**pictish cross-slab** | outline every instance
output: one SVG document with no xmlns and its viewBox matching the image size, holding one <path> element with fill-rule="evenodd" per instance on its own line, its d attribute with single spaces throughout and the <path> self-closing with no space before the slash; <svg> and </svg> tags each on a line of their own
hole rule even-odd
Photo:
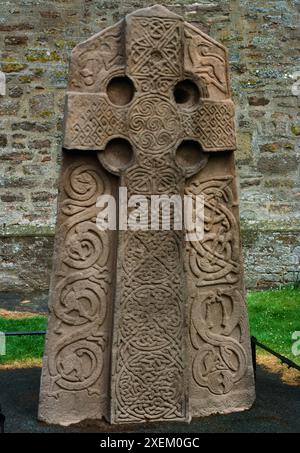
<svg viewBox="0 0 300 453">
<path fill-rule="evenodd" d="M 249 408 L 254 398 L 253 375 L 243 284 L 237 195 L 233 153 L 235 149 L 234 106 L 230 98 L 227 52 L 224 47 L 164 7 L 155 6 L 131 13 L 122 21 L 76 47 L 73 51 L 66 104 L 63 167 L 50 306 L 52 310 L 43 367 L 39 416 L 43 421 L 67 424 L 90 418 L 105 418 L 112 423 L 178 420 L 189 421 L 194 416 L 222 413 Z M 127 198 L 143 195 L 149 200 L 153 195 L 204 196 L 204 239 L 186 243 L 184 230 L 150 230 L 151 221 L 138 230 L 99 231 L 96 225 L 97 197 L 103 194 L 116 196 L 119 187 L 126 189 Z"/>
</svg>

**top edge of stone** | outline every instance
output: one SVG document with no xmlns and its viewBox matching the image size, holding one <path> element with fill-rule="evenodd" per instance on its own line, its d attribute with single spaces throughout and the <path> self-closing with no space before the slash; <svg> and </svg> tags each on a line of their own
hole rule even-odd
<svg viewBox="0 0 300 453">
<path fill-rule="evenodd" d="M 175 13 L 174 13 L 162 5 L 157 4 L 150 7 L 139 9 L 133 12 L 126 15 L 126 19 L 132 17 L 149 17 L 168 18 L 175 19 L 183 21 L 183 17 Z"/>
</svg>

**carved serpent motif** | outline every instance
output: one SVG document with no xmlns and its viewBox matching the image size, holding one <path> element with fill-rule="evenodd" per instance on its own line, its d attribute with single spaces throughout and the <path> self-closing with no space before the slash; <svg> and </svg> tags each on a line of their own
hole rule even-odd
<svg viewBox="0 0 300 453">
<path fill-rule="evenodd" d="M 231 176 L 226 176 L 202 181 L 198 181 L 194 182 L 186 189 L 186 193 L 194 196 L 202 193 L 204 196 L 204 206 L 205 210 L 204 227 L 205 232 L 204 239 L 198 242 L 194 241 L 189 244 L 189 265 L 192 272 L 200 281 L 196 284 L 200 286 L 211 285 L 221 283 L 234 283 L 238 281 L 239 277 L 239 253 L 238 228 L 236 220 L 231 211 L 233 204 L 232 193 L 230 187 L 232 180 Z"/>
<path fill-rule="evenodd" d="M 110 281 L 107 264 L 109 256 L 108 238 L 106 232 L 100 232 L 95 225 L 95 218 L 97 214 L 96 203 L 97 197 L 102 193 L 107 193 L 110 189 L 108 180 L 96 170 L 93 165 L 75 163 L 70 166 L 62 177 L 64 184 L 63 189 L 66 196 L 62 202 L 62 213 L 65 219 L 60 225 L 60 231 L 62 243 L 60 267 L 56 275 L 53 291 L 54 303 L 52 308 L 57 320 L 56 325 L 57 340 L 54 349 L 57 353 L 49 356 L 49 371 L 52 378 L 50 396 L 58 396 L 61 391 L 77 391 L 86 389 L 90 392 L 98 391 L 93 386 L 101 375 L 103 368 L 103 355 L 105 351 L 108 336 L 103 328 L 107 313 L 107 295 Z M 70 326 L 66 330 L 64 325 Z"/>
<path fill-rule="evenodd" d="M 199 295 L 194 300 L 191 311 L 191 340 L 194 347 L 197 351 L 193 361 L 193 377 L 199 386 L 207 387 L 213 393 L 219 395 L 228 393 L 232 389 L 233 385 L 243 377 L 246 371 L 247 365 L 247 356 L 244 348 L 240 342 L 244 332 L 240 330 L 238 334 L 238 338 L 234 338 L 233 333 L 236 328 L 243 329 L 243 323 L 241 307 L 243 303 L 240 292 L 236 289 L 228 289 L 224 288 Z"/>
<path fill-rule="evenodd" d="M 232 210 L 235 205 L 231 187 L 233 176 L 224 176 L 207 179 L 192 181 L 185 192 L 194 196 L 201 193 L 204 195 L 204 237 L 202 241 L 192 242 L 188 245 L 187 257 L 189 274 L 196 291 L 191 305 L 190 320 L 190 335 L 191 343 L 194 349 L 192 371 L 193 380 L 198 386 L 208 388 L 210 392 L 216 395 L 226 394 L 230 392 L 234 384 L 241 380 L 246 371 L 248 363 L 247 354 L 243 344 L 246 326 L 243 300 L 238 286 L 234 288 L 231 284 L 238 284 L 240 280 L 239 253 L 239 236 L 238 225 Z M 215 288 L 207 289 L 212 285 L 219 285 Z"/>
</svg>

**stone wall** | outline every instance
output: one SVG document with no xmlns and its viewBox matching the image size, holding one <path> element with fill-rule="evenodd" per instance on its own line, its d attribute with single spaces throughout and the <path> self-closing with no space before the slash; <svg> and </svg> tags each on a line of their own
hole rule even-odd
<svg viewBox="0 0 300 453">
<path fill-rule="evenodd" d="M 242 225 L 247 283 L 248 288 L 262 288 L 285 284 L 294 280 L 300 259 L 300 152 L 299 144 L 300 128 L 300 97 L 292 93 L 293 75 L 300 70 L 300 0 L 248 0 L 193 1 L 189 0 L 156 1 L 74 0 L 19 0 L 7 1 L 1 0 L 0 35 L 1 69 L 6 75 L 6 96 L 0 96 L 0 238 L 1 245 L 0 290 L 24 293 L 46 293 L 48 289 L 55 223 L 57 177 L 59 172 L 63 103 L 70 52 L 75 45 L 116 21 L 132 10 L 160 2 L 227 46 L 230 53 L 232 88 L 237 107 L 236 118 L 238 133 L 237 161 L 239 169 Z"/>
</svg>

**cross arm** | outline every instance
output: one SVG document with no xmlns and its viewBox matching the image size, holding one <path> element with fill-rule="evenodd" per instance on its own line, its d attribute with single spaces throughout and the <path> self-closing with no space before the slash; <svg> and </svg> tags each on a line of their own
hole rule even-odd
<svg viewBox="0 0 300 453">
<path fill-rule="evenodd" d="M 66 120 L 65 124 L 64 147 L 68 149 L 91 150 L 102 150 L 105 148 L 107 141 L 115 136 L 127 136 L 126 119 L 126 109 L 123 107 L 117 107 L 111 104 L 104 94 L 68 92 L 66 98 L 65 116 Z"/>
<path fill-rule="evenodd" d="M 212 152 L 217 151 L 228 151 L 236 149 L 236 144 L 234 118 L 234 103 L 230 100 L 218 101 L 206 100 L 202 100 L 199 106 L 195 110 L 182 113 L 182 122 L 184 130 L 184 135 L 188 138 L 194 139 L 199 141 L 204 151 L 208 151 Z"/>
</svg>

